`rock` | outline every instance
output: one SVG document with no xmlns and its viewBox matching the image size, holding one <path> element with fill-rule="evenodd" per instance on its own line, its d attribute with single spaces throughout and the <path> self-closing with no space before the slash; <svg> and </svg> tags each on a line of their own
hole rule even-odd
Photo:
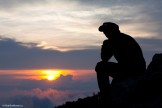
<svg viewBox="0 0 162 108">
<path fill-rule="evenodd" d="M 112 94 L 113 106 L 123 108 L 162 108 L 162 90 L 161 86 L 162 80 L 162 54 L 155 54 L 152 59 L 151 63 L 150 63 L 144 76 L 143 76 L 136 78 L 131 78 L 124 80 L 124 81 L 112 86 Z"/>
</svg>

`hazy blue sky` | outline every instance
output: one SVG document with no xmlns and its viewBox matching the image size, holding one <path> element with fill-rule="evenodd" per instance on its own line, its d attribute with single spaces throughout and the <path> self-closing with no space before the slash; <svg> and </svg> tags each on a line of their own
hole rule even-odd
<svg viewBox="0 0 162 108">
<path fill-rule="evenodd" d="M 0 0 L 0 73 L 0 96 L 5 98 L 1 102 L 20 104 L 24 103 L 24 100 L 32 100 L 28 102 L 34 105 L 29 108 L 33 108 L 45 105 L 48 108 L 69 99 L 76 99 L 77 97 L 90 95 L 98 90 L 96 80 L 94 69 L 95 65 L 100 59 L 100 50 L 102 42 L 106 38 L 102 33 L 98 31 L 98 27 L 104 22 L 109 21 L 117 23 L 120 27 L 121 32 L 128 34 L 135 38 L 143 50 L 144 56 L 148 65 L 154 53 L 162 53 L 162 10 L 162 0 Z M 31 70 L 33 69 L 66 69 L 75 70 L 75 72 L 59 77 L 57 80 L 50 83 L 45 80 L 25 79 L 26 74 L 24 70 Z M 75 79 L 75 73 L 84 73 L 86 72 L 90 74 L 78 74 L 78 77 L 85 77 L 85 79 Z M 23 76 L 23 79 L 17 79 L 17 76 Z M 33 72 L 30 76 L 35 75 Z M 44 102 L 48 104 L 40 104 Z M 5 95 L 10 94 L 10 97 Z M 15 73 L 16 70 L 19 74 Z M 50 84 L 50 87 L 46 86 Z M 84 72 L 80 70 L 85 70 Z M 66 83 L 68 83 L 68 87 Z"/>
</svg>

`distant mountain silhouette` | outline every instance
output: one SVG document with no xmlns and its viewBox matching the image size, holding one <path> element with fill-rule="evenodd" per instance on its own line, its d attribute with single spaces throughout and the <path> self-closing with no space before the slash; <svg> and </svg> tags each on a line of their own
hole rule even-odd
<svg viewBox="0 0 162 108">
<path fill-rule="evenodd" d="M 128 79 L 118 84 L 114 85 L 114 87 L 112 87 L 112 106 L 108 107 L 111 108 L 162 108 L 162 87 L 161 89 L 162 83 L 162 53 L 160 54 L 155 54 L 152 59 L 151 63 L 149 64 L 146 72 L 145 75 L 135 79 Z M 83 99 L 79 99 L 76 101 L 71 102 L 67 102 L 64 104 L 60 106 L 54 107 L 57 108 L 102 108 L 100 103 L 102 103 L 100 99 L 99 98 L 99 93 L 89 97 L 87 97 Z"/>
</svg>

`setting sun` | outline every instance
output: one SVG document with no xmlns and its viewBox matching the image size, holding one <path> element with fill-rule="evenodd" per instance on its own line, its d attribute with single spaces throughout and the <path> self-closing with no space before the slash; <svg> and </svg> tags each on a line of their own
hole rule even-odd
<svg viewBox="0 0 162 108">
<path fill-rule="evenodd" d="M 50 75 L 46 77 L 48 78 L 46 79 L 51 80 L 55 80 L 55 77 L 52 75 Z"/>
<path fill-rule="evenodd" d="M 61 72 L 56 70 L 43 70 L 44 75 L 45 73 L 45 78 L 48 80 L 53 81 L 51 80 L 55 80 L 60 76 Z"/>
</svg>

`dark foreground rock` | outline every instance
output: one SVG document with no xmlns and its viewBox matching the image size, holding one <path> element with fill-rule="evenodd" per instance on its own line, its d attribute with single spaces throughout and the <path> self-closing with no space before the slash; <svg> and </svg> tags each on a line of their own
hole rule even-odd
<svg viewBox="0 0 162 108">
<path fill-rule="evenodd" d="M 60 106 L 54 107 L 57 108 L 99 108 L 98 105 L 98 94 L 96 94 L 91 97 L 87 97 L 82 99 L 80 98 L 76 101 L 71 102 L 67 102 L 64 104 Z"/>
<path fill-rule="evenodd" d="M 162 108 L 162 54 L 155 54 L 153 57 L 151 62 L 148 67 L 145 75 L 137 78 L 133 78 L 127 79 L 126 80 L 112 86 L 112 105 L 108 107 L 103 107 L 106 108 Z M 102 103 L 100 99 L 99 98 L 99 94 L 96 94 L 96 95 L 82 99 L 78 99 L 77 101 L 73 102 L 66 102 L 66 104 L 56 107 L 57 108 L 103 108 L 101 104 Z"/>
</svg>

